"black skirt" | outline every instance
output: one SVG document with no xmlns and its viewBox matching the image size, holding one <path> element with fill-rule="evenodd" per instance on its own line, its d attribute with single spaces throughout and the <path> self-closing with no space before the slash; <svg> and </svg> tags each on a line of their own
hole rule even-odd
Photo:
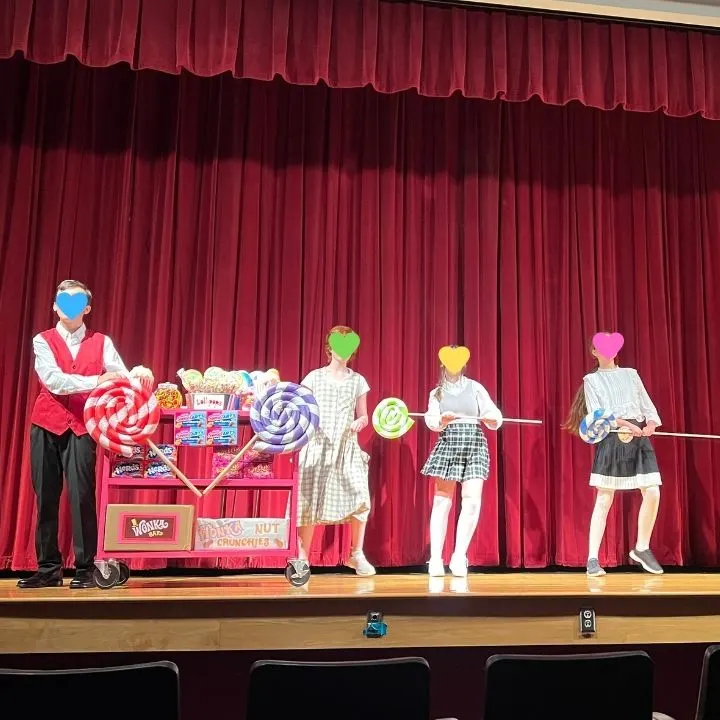
<svg viewBox="0 0 720 720">
<path fill-rule="evenodd" d="M 655 453 L 648 437 L 633 437 L 629 443 L 622 442 L 618 433 L 612 432 L 596 446 L 590 479 L 590 486 L 606 489 L 621 490 L 630 490 L 656 486 L 660 486 L 662 483 Z M 630 420 L 639 427 L 644 427 L 645 423 Z"/>
</svg>

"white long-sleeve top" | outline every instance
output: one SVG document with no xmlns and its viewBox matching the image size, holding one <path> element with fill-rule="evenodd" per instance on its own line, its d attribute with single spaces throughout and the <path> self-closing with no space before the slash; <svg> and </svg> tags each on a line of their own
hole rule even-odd
<svg viewBox="0 0 720 720">
<path fill-rule="evenodd" d="M 493 401 L 484 386 L 470 378 L 462 377 L 457 383 L 444 383 L 442 387 L 442 393 L 457 396 L 464 392 L 468 383 L 470 384 L 477 404 L 477 419 L 461 418 L 454 420 L 448 424 L 456 424 L 460 423 L 475 424 L 479 418 L 497 423 L 495 430 L 502 425 L 503 419 L 502 414 Z M 437 433 L 443 429 L 440 423 L 442 413 L 441 404 L 436 395 L 438 388 L 434 388 L 429 396 L 428 409 L 424 417 L 427 427 Z"/>
<path fill-rule="evenodd" d="M 41 382 L 51 393 L 58 395 L 65 395 L 91 392 L 98 384 L 98 375 L 88 376 L 64 373 L 60 368 L 50 347 L 42 335 L 38 334 L 33 339 L 33 348 L 35 357 L 34 368 Z M 104 345 L 103 352 L 105 372 L 120 372 L 130 378 L 130 374 L 116 349 L 108 336 L 104 336 Z M 82 325 L 72 334 L 59 322 L 56 329 L 65 342 L 73 358 L 77 357 L 81 343 L 86 333 L 86 325 Z"/>
<path fill-rule="evenodd" d="M 585 376 L 584 381 L 584 390 L 587 409 L 589 414 L 600 408 L 611 411 L 618 419 L 652 422 L 659 426 L 661 421 L 656 409 L 646 390 L 636 369 L 615 367 L 617 368 L 606 370 L 600 369 Z"/>
</svg>

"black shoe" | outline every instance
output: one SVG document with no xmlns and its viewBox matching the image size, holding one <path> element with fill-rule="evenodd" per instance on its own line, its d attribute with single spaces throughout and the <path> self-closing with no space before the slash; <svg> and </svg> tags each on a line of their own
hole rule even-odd
<svg viewBox="0 0 720 720">
<path fill-rule="evenodd" d="M 23 589 L 33 589 L 51 587 L 59 587 L 63 585 L 63 579 L 62 570 L 47 573 L 37 572 L 29 578 L 24 578 L 18 581 L 17 586 Z"/>
<path fill-rule="evenodd" d="M 92 569 L 87 569 L 77 570 L 75 575 L 70 584 L 70 589 L 82 589 L 97 588 L 96 584 L 94 580 L 94 568 Z"/>
</svg>

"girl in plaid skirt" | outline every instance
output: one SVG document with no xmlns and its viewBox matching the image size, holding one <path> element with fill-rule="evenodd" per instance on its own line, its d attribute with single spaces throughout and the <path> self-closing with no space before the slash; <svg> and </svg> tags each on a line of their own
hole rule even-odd
<svg viewBox="0 0 720 720">
<path fill-rule="evenodd" d="M 442 555 L 453 496 L 457 483 L 461 485 L 461 511 L 458 519 L 455 548 L 449 566 L 451 573 L 458 578 L 467 576 L 467 551 L 479 519 L 483 484 L 489 473 L 490 461 L 488 446 L 481 424 L 496 430 L 502 425 L 502 415 L 482 385 L 464 375 L 464 368 L 459 374 L 451 374 L 441 365 L 439 385 L 430 394 L 425 421 L 430 429 L 441 433 L 439 438 L 420 473 L 434 479 L 435 491 L 430 521 L 430 549 L 429 574 L 436 577 L 443 576 L 445 572 Z"/>
</svg>

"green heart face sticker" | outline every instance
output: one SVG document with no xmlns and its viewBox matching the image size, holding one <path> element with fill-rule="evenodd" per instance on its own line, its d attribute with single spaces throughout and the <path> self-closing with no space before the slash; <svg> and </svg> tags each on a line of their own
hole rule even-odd
<svg viewBox="0 0 720 720">
<path fill-rule="evenodd" d="M 358 334 L 354 333 L 343 334 L 335 332 L 330 335 L 329 339 L 329 343 L 331 350 L 344 360 L 349 359 L 357 349 L 360 343 L 360 339 Z"/>
</svg>

